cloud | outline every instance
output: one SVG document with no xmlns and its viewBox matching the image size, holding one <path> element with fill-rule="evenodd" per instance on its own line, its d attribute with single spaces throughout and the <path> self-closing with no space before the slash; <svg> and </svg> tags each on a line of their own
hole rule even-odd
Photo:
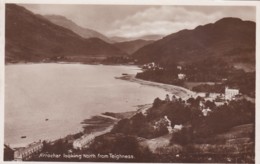
<svg viewBox="0 0 260 164">
<path fill-rule="evenodd" d="M 191 27 L 195 27 L 197 24 L 192 23 L 188 22 L 180 22 L 162 21 L 157 21 L 153 22 L 143 22 L 137 25 L 124 25 L 122 26 L 118 29 L 113 30 L 109 32 L 109 35 L 113 36 L 131 37 L 135 37 L 147 35 L 155 35 L 157 34 L 162 35 L 166 35 L 171 33 L 175 31 L 179 31 L 183 29 L 185 27 L 186 29 Z"/>
<path fill-rule="evenodd" d="M 150 8 L 151 6 L 138 5 L 132 6 L 134 5 L 89 5 L 83 4 L 79 5 L 71 4 L 70 5 L 66 4 L 19 4 L 25 7 L 29 10 L 37 14 L 46 15 L 61 15 L 73 21 L 77 24 L 83 27 L 93 29 L 101 32 L 105 34 L 109 31 L 115 27 L 111 27 L 111 22 L 113 22 L 117 20 L 122 20 L 126 17 L 130 15 L 132 15 L 147 8 Z"/>
<path fill-rule="evenodd" d="M 185 29 L 192 29 L 199 25 L 202 25 L 214 22 L 224 17 L 237 17 L 246 20 L 255 20 L 256 9 L 254 7 L 236 6 L 160 6 L 138 5 L 134 6 L 128 5 L 60 5 L 26 4 L 25 7 L 36 13 L 43 14 L 53 14 L 62 15 L 73 21 L 79 25 L 88 28 L 96 30 L 106 35 L 110 36 L 133 37 L 155 34 L 162 35 L 167 35 Z"/>
<path fill-rule="evenodd" d="M 132 37 L 137 37 L 142 35 L 159 34 L 167 35 L 184 29 L 192 29 L 199 25 L 201 25 L 209 23 L 213 23 L 218 20 L 224 17 L 238 17 L 248 19 L 252 19 L 253 12 L 249 12 L 246 14 L 241 14 L 241 11 L 237 13 L 232 11 L 232 7 L 202 7 L 200 6 L 196 8 L 195 7 L 173 6 L 157 6 L 159 7 L 154 7 L 138 12 L 123 19 L 115 21 L 112 26 L 114 28 L 110 31 L 106 33 L 111 36 Z M 211 8 L 211 10 L 202 10 L 205 9 Z"/>
</svg>

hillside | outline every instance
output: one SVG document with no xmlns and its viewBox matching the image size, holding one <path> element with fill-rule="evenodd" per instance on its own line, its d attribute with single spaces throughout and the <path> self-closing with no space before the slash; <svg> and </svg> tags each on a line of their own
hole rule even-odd
<svg viewBox="0 0 260 164">
<path fill-rule="evenodd" d="M 232 163 L 235 161 L 241 161 L 238 163 L 250 163 L 254 161 L 255 125 L 255 104 L 244 99 L 240 100 L 232 101 L 227 104 L 218 106 L 213 102 L 207 101 L 204 107 L 212 109 L 206 117 L 200 109 L 200 103 L 204 100 L 199 97 L 195 99 L 191 98 L 185 102 L 181 100 L 175 100 L 171 102 L 161 100 L 156 98 L 151 108 L 147 109 L 146 112 L 141 112 L 136 114 L 130 118 L 120 120 L 114 127 L 111 132 L 113 134 L 123 134 L 126 136 L 134 136 L 139 140 L 139 144 L 144 147 L 148 147 L 151 152 L 157 155 L 154 159 L 158 162 L 196 162 L 200 163 L 203 162 Z M 96 141 L 94 144 L 98 144 Z"/>
<path fill-rule="evenodd" d="M 108 43 L 112 43 L 112 41 L 108 38 L 102 34 L 98 32 L 91 29 L 85 28 L 82 27 L 78 25 L 72 21 L 68 19 L 65 17 L 58 15 L 44 15 L 44 17 L 53 23 L 63 27 L 69 29 L 79 35 L 84 38 L 98 38 Z"/>
<path fill-rule="evenodd" d="M 47 59 L 51 60 L 52 58 L 59 59 L 65 58 L 69 62 L 71 57 L 75 61 L 84 61 L 87 57 L 114 56 L 120 56 L 126 54 L 113 46 L 97 38 L 86 39 L 67 29 L 63 27 L 56 25 L 45 19 L 41 16 L 36 15 L 29 11 L 24 8 L 14 4 L 6 4 L 6 32 L 5 59 L 7 63 L 12 62 L 41 62 Z"/>
<path fill-rule="evenodd" d="M 175 63 L 181 63 L 185 62 L 202 60 L 208 57 L 215 57 L 224 59 L 232 63 L 250 63 L 250 65 L 255 65 L 255 29 L 256 25 L 255 22 L 247 21 L 243 21 L 237 18 L 224 18 L 212 24 L 208 24 L 203 26 L 199 26 L 192 30 L 184 30 L 174 33 L 163 38 L 136 51 L 133 55 L 134 58 L 138 59 L 139 63 L 143 63 L 156 62 L 163 64 L 171 65 Z"/>
<path fill-rule="evenodd" d="M 127 53 L 127 54 L 131 54 L 133 53 L 144 46 L 152 43 L 153 41 L 144 40 L 138 39 L 140 40 L 136 40 L 123 42 L 114 43 L 113 45 L 123 51 Z"/>
</svg>

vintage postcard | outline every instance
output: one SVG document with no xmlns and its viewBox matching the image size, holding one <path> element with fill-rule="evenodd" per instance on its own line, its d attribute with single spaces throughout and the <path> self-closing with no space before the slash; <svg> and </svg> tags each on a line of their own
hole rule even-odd
<svg viewBox="0 0 260 164">
<path fill-rule="evenodd" d="M 2 118 L 1 123 L 2 127 L 1 154 L 3 163 L 14 161 L 19 163 L 30 162 L 120 162 L 185 163 L 257 163 L 257 158 L 256 123 L 256 94 L 257 46 L 257 29 L 259 21 L 259 3 L 242 1 L 200 2 L 150 1 L 146 0 L 137 2 L 119 1 L 96 2 L 89 1 L 18 1 L 7 1 L 2 4 L 3 24 L 3 65 L 1 69 L 3 74 L 1 82 Z"/>
</svg>

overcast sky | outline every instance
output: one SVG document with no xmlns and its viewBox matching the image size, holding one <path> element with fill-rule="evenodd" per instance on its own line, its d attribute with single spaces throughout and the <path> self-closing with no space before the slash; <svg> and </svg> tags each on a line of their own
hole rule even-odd
<svg viewBox="0 0 260 164">
<path fill-rule="evenodd" d="M 53 5 L 27 4 L 23 6 L 35 13 L 44 15 L 48 14 L 60 15 L 64 16 L 73 21 L 80 26 L 92 29 L 109 36 L 136 37 L 145 35 L 156 34 L 161 34 L 165 35 L 173 33 L 183 29 L 192 29 L 199 25 L 201 25 L 214 22 L 224 17 L 237 17 L 246 20 L 255 21 L 256 12 L 254 7 L 210 6 L 158 6 L 112 5 Z"/>
</svg>

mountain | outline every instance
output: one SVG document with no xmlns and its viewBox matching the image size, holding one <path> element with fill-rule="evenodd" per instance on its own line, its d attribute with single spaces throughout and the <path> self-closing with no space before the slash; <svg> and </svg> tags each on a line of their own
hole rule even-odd
<svg viewBox="0 0 260 164">
<path fill-rule="evenodd" d="M 115 42 L 123 42 L 135 40 L 136 39 L 124 37 L 114 36 L 109 38 Z"/>
<path fill-rule="evenodd" d="M 155 41 L 150 41 L 144 40 L 138 39 L 140 40 L 136 40 L 123 42 L 114 43 L 113 45 L 123 51 L 127 53 L 127 54 L 131 54 L 133 53 L 144 46 L 150 44 L 154 42 Z"/>
<path fill-rule="evenodd" d="M 110 43 L 114 42 L 110 40 L 110 39 L 98 32 L 87 28 L 84 28 L 78 25 L 72 21 L 63 16 L 55 15 L 44 15 L 45 19 L 46 18 L 53 23 L 63 27 L 69 29 L 79 35 L 83 37 L 84 38 L 98 38 L 109 43 Z"/>
<path fill-rule="evenodd" d="M 175 63 L 191 62 L 201 60 L 207 58 L 211 58 L 215 57 L 220 58 L 233 63 L 249 63 L 253 65 L 255 64 L 255 42 L 256 26 L 255 22 L 247 21 L 243 21 L 237 18 L 224 18 L 212 24 L 208 24 L 203 26 L 199 26 L 192 30 L 184 30 L 174 33 L 163 38 L 151 44 L 145 46 L 134 53 L 133 56 L 135 58 L 141 63 L 156 62 L 163 64 L 172 65 Z"/>
<path fill-rule="evenodd" d="M 36 15 L 22 7 L 14 4 L 6 4 L 6 40 L 5 50 L 6 62 L 18 62 L 22 61 L 29 62 L 40 62 L 47 59 L 52 58 L 73 58 L 73 61 L 81 61 L 88 57 L 113 56 L 121 56 L 126 54 L 112 45 L 103 41 L 102 39 L 94 38 L 86 39 L 78 35 L 70 30 L 52 23 L 46 19 L 41 16 Z"/>
<path fill-rule="evenodd" d="M 158 40 L 163 38 L 163 35 L 143 35 L 145 36 L 133 37 L 120 37 L 116 36 L 109 38 L 115 42 L 125 42 L 129 41 L 140 40 L 153 41 Z"/>
<path fill-rule="evenodd" d="M 145 40 L 158 40 L 163 38 L 165 36 L 163 35 L 146 35 L 139 37 L 140 39 Z"/>
</svg>

